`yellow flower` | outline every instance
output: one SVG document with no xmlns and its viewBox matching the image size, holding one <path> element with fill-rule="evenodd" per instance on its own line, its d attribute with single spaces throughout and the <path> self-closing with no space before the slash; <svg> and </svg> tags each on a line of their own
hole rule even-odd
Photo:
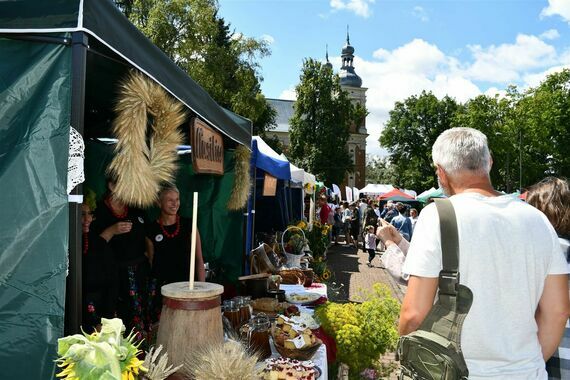
<svg viewBox="0 0 570 380">
<path fill-rule="evenodd" d="M 322 275 L 322 279 L 326 281 L 326 280 L 330 279 L 331 275 L 331 273 L 329 269 L 326 269 L 323 273 Z"/>
<path fill-rule="evenodd" d="M 122 380 L 134 380 L 138 377 L 139 371 L 139 370 L 142 372 L 146 372 L 147 370 L 143 365 L 143 361 L 139 360 L 135 355 L 127 365 L 124 372 L 122 372 Z"/>
</svg>

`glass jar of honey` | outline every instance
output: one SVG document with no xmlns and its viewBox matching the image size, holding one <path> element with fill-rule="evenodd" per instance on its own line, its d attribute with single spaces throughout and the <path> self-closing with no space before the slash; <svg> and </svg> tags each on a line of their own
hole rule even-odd
<svg viewBox="0 0 570 380">
<path fill-rule="evenodd" d="M 271 324 L 268 316 L 263 313 L 259 313 L 252 318 L 249 322 L 249 339 L 250 348 L 256 352 L 260 355 L 261 359 L 268 359 L 271 355 L 271 349 L 269 340 L 270 332 L 270 328 Z"/>
</svg>

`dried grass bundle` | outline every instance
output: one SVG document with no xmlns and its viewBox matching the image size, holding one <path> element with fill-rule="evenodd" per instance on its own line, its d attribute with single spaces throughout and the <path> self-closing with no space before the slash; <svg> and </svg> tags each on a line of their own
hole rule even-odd
<svg viewBox="0 0 570 380">
<path fill-rule="evenodd" d="M 213 345 L 195 353 L 188 357 L 184 367 L 188 372 L 183 375 L 196 380 L 251 380 L 256 378 L 256 364 L 259 359 L 258 355 L 250 352 L 241 344 L 234 340 L 228 340 L 227 342 L 220 344 Z"/>
<path fill-rule="evenodd" d="M 163 88 L 140 72 L 133 71 L 121 85 L 119 93 L 119 100 L 115 108 L 117 116 L 113 123 L 112 131 L 119 141 L 115 148 L 115 156 L 107 170 L 117 178 L 114 196 L 126 204 L 143 207 L 153 204 L 156 199 L 161 183 L 170 182 L 174 179 L 177 158 L 176 147 L 182 143 L 183 135 L 178 128 L 186 118 L 183 105 L 168 95 Z M 153 122 L 151 126 L 152 130 L 150 134 L 149 145 L 147 145 L 147 133 L 148 115 L 152 116 Z"/>
<path fill-rule="evenodd" d="M 147 351 L 143 366 L 149 371 L 144 375 L 144 379 L 153 380 L 163 380 L 180 369 L 183 366 L 181 365 L 174 367 L 168 364 L 168 353 L 165 351 L 161 356 L 160 354 L 164 346 L 160 345 L 155 351 L 153 346 L 148 353 Z"/>
<path fill-rule="evenodd" d="M 250 193 L 251 188 L 250 179 L 250 163 L 251 153 L 247 147 L 241 145 L 236 148 L 235 155 L 235 176 L 232 191 L 227 206 L 228 210 L 235 211 L 242 209 L 246 206 Z"/>
</svg>

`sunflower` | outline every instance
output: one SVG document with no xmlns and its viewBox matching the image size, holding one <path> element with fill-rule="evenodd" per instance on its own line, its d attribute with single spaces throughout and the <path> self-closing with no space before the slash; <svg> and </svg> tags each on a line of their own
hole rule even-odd
<svg viewBox="0 0 570 380">
<path fill-rule="evenodd" d="M 325 281 L 329 280 L 331 277 L 331 271 L 329 269 L 325 269 L 322 275 L 322 279 Z"/>
<path fill-rule="evenodd" d="M 144 372 L 148 371 L 143 366 L 143 361 L 140 360 L 135 356 L 130 359 L 130 361 L 126 364 L 125 369 L 122 373 L 121 380 L 137 380 L 139 373 L 139 371 Z"/>
</svg>

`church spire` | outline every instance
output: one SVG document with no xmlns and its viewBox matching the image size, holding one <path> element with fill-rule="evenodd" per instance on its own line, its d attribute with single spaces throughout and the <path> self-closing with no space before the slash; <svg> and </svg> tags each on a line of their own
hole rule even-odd
<svg viewBox="0 0 570 380">
<path fill-rule="evenodd" d="M 347 25 L 346 43 L 341 52 L 342 64 L 341 69 L 339 73 L 340 80 L 340 84 L 352 87 L 362 87 L 362 80 L 355 72 L 353 64 L 354 56 L 354 47 L 350 45 L 349 26 Z"/>
<path fill-rule="evenodd" d="M 328 49 L 328 44 L 326 44 L 326 53 L 325 58 L 326 56 L 326 61 L 325 66 L 331 69 L 332 71 L 333 67 L 329 60 Z"/>
</svg>

